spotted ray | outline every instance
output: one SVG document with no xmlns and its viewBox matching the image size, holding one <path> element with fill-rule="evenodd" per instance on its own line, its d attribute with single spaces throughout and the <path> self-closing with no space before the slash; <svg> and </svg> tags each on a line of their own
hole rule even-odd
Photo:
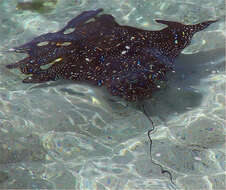
<svg viewBox="0 0 226 190">
<path fill-rule="evenodd" d="M 16 63 L 7 65 L 7 68 L 19 68 L 22 73 L 30 75 L 22 81 L 28 83 L 39 83 L 53 80 L 62 79 L 86 81 L 89 83 L 100 86 L 105 85 L 112 95 L 120 96 L 129 101 L 134 101 L 141 99 L 149 98 L 154 90 L 162 87 L 163 82 L 167 80 L 166 73 L 173 69 L 173 64 L 176 57 L 180 54 L 183 49 L 189 45 L 194 34 L 204 29 L 217 20 L 203 22 L 198 24 L 191 25 L 187 25 L 176 22 L 160 20 L 155 21 L 168 27 L 158 31 L 150 31 L 128 26 L 119 25 L 115 20 L 113 16 L 106 14 L 99 15 L 102 9 L 97 10 L 85 11 L 70 21 L 64 28 L 57 32 L 44 34 L 21 46 L 10 49 L 19 53 L 27 53 L 28 57 Z"/>
</svg>

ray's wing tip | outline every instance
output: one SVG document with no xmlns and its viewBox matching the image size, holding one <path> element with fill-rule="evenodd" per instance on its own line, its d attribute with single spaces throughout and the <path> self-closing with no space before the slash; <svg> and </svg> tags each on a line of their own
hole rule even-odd
<svg viewBox="0 0 226 190">
<path fill-rule="evenodd" d="M 212 24 L 217 22 L 221 19 L 216 19 L 214 20 L 208 20 L 197 24 L 195 25 L 199 27 L 197 28 L 201 28 L 199 29 L 202 30 L 206 28 Z"/>
<path fill-rule="evenodd" d="M 154 19 L 155 22 L 160 24 L 169 25 L 167 23 L 168 21 L 160 19 Z"/>
<path fill-rule="evenodd" d="M 15 64 L 9 64 L 5 66 L 7 67 L 5 68 L 10 69 L 17 68 L 17 65 Z"/>
<path fill-rule="evenodd" d="M 222 19 L 218 18 L 214 20 L 210 20 L 210 22 L 211 24 L 217 22 L 221 20 Z"/>
<path fill-rule="evenodd" d="M 9 53 L 17 51 L 16 50 L 16 48 L 11 48 L 9 49 L 5 49 L 0 51 L 2 53 Z"/>
<path fill-rule="evenodd" d="M 17 46 L 19 47 L 14 47 L 6 50 L 3 52 L 12 53 L 10 52 L 23 53 L 27 53 L 28 51 L 28 49 L 27 49 L 22 46 Z"/>
<path fill-rule="evenodd" d="M 170 21 L 159 19 L 155 19 L 155 22 L 163 24 L 168 25 L 176 23 L 179 23 L 174 21 Z M 210 25 L 210 24 L 220 21 L 220 19 L 218 18 L 214 20 L 211 20 L 203 22 L 204 23 L 206 23 Z"/>
<path fill-rule="evenodd" d="M 105 9 L 101 8 L 98 8 L 93 11 L 99 12 L 98 13 L 103 11 Z"/>
<path fill-rule="evenodd" d="M 22 80 L 23 83 L 35 83 L 33 80 L 32 76 L 30 76 Z"/>
<path fill-rule="evenodd" d="M 15 52 L 16 48 L 11 48 L 6 51 L 10 52 Z"/>
<path fill-rule="evenodd" d="M 87 13 L 96 14 L 94 15 L 98 14 L 104 10 L 103 8 L 98 8 L 90 10 L 88 10 L 83 12 L 83 13 Z"/>
<path fill-rule="evenodd" d="M 218 19 L 212 20 L 208 20 L 202 23 L 206 23 L 210 25 L 210 24 L 220 21 L 219 17 Z"/>
<path fill-rule="evenodd" d="M 166 20 L 160 19 L 153 19 L 156 21 L 154 22 L 166 24 L 170 23 L 174 23 L 175 21 Z"/>
<path fill-rule="evenodd" d="M 164 20 L 160 19 L 154 19 L 155 22 L 159 23 L 166 22 Z"/>
<path fill-rule="evenodd" d="M 174 21 L 165 20 L 159 19 L 155 19 L 155 22 L 169 26 L 176 26 L 174 25 L 178 26 L 176 25 L 181 25 L 181 23 Z"/>
</svg>

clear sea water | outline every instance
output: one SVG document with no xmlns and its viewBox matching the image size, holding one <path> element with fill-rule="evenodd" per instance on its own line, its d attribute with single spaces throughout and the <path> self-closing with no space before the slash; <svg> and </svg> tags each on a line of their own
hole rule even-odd
<svg viewBox="0 0 226 190">
<path fill-rule="evenodd" d="M 207 190 L 226 189 L 225 178 L 225 78 L 225 0 L 94 0 L 0 0 L 0 7 L 0 175 L 0 189 L 65 189 L 88 190 L 131 190 L 136 189 L 145 190 L 175 189 L 192 190 L 200 189 Z M 133 103 L 127 104 L 124 100 L 112 97 L 102 88 L 98 88 L 74 82 L 60 81 L 43 84 L 25 84 L 20 81 L 24 78 L 18 70 L 6 70 L 5 65 L 22 59 L 25 55 L 4 52 L 4 50 L 20 45 L 43 33 L 54 32 L 65 26 L 66 22 L 85 10 L 100 8 L 104 8 L 105 13 L 112 14 L 120 24 L 128 25 L 151 30 L 161 29 L 161 25 L 155 23 L 154 19 L 163 19 L 177 21 L 189 24 L 219 18 L 218 22 L 194 36 L 191 44 L 176 61 L 177 72 L 171 77 L 166 88 L 154 94 L 152 99 L 145 101 L 145 108 L 155 124 L 156 130 L 151 135 L 153 142 L 152 154 L 153 160 L 171 172 L 176 186 L 171 185 L 168 174 L 161 174 L 160 168 L 152 163 L 149 154 L 149 143 L 147 135 L 147 131 L 152 128 L 151 124 L 137 104 Z"/>
</svg>

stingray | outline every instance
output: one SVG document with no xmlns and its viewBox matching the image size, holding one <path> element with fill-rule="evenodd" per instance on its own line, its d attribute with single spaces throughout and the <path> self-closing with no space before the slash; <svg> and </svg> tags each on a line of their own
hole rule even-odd
<svg viewBox="0 0 226 190">
<path fill-rule="evenodd" d="M 99 86 L 106 86 L 108 90 L 112 95 L 121 97 L 128 101 L 138 101 L 150 98 L 153 92 L 164 87 L 167 80 L 167 73 L 173 71 L 175 59 L 179 56 L 183 49 L 189 45 L 194 34 L 205 29 L 211 24 L 218 20 L 211 20 L 192 25 L 188 25 L 173 21 L 159 20 L 154 20 L 159 23 L 167 26 L 159 31 L 150 31 L 133 27 L 118 24 L 113 16 L 108 14 L 100 14 L 104 9 L 98 9 L 83 12 L 79 15 L 67 23 L 67 25 L 58 32 L 44 34 L 37 37 L 25 44 L 18 47 L 11 48 L 10 51 L 21 53 L 27 53 L 27 57 L 15 63 L 5 66 L 10 69 L 15 68 L 19 68 L 22 73 L 29 76 L 22 81 L 25 83 L 39 83 L 61 79 L 80 81 L 84 81 L 91 84 Z M 153 122 L 145 110 L 143 104 L 143 111 L 150 121 L 153 127 L 148 132 L 148 137 L 150 141 L 150 157 L 151 157 L 152 141 L 150 134 L 154 129 Z M 168 173 L 170 179 L 173 184 L 172 174 L 168 170 L 164 170 L 160 164 L 154 162 L 151 158 L 152 163 L 161 167 L 161 173 Z"/>
<path fill-rule="evenodd" d="M 194 34 L 204 29 L 217 20 L 212 20 L 192 25 L 187 25 L 177 22 L 162 20 L 154 20 L 158 23 L 166 25 L 166 27 L 157 31 L 150 31 L 128 26 L 118 24 L 113 16 L 108 14 L 100 14 L 104 9 L 97 9 L 83 12 L 79 15 L 67 23 L 67 25 L 58 32 L 44 34 L 37 37 L 25 44 L 18 47 L 11 48 L 10 51 L 21 53 L 26 53 L 28 56 L 24 59 L 12 64 L 5 66 L 10 69 L 15 68 L 19 68 L 22 73 L 29 76 L 22 81 L 25 83 L 39 83 L 61 79 L 80 81 L 84 81 L 91 84 L 99 86 L 105 85 L 110 93 L 115 96 L 119 96 L 128 101 L 135 101 L 150 98 L 153 92 L 158 89 L 162 88 L 167 80 L 167 72 L 173 71 L 175 58 L 180 54 L 183 49 L 189 45 Z"/>
</svg>

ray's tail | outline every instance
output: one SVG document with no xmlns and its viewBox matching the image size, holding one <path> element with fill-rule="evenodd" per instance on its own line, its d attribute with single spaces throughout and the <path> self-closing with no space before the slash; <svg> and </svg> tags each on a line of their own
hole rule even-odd
<svg viewBox="0 0 226 190">
<path fill-rule="evenodd" d="M 152 120 L 148 115 L 145 109 L 144 105 L 143 103 L 142 108 L 143 112 L 150 122 L 152 126 L 153 127 L 149 130 L 148 131 L 148 138 L 150 142 L 149 150 L 151 161 L 154 164 L 160 167 L 161 171 L 162 174 L 167 173 L 169 176 L 170 181 L 175 188 L 176 186 L 175 182 L 174 184 L 172 173 L 168 170 L 164 169 L 162 165 L 159 164 L 154 161 L 153 162 L 152 155 L 152 146 L 153 142 L 151 138 L 151 134 L 155 129 L 155 128 L 154 124 Z"/>
</svg>

